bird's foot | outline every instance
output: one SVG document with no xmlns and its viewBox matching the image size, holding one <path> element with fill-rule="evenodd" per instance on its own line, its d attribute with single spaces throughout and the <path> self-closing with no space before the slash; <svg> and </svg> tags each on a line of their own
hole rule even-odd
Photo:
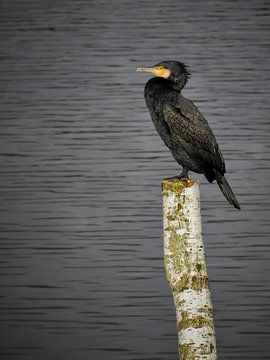
<svg viewBox="0 0 270 360">
<path fill-rule="evenodd" d="M 174 176 L 172 177 L 164 178 L 164 180 L 177 180 L 180 178 L 178 176 Z"/>
<path fill-rule="evenodd" d="M 163 180 L 189 180 L 189 177 L 187 176 L 183 176 L 181 173 L 179 176 L 175 176 L 166 178 Z"/>
<path fill-rule="evenodd" d="M 170 177 L 163 180 L 188 180 L 189 180 L 188 173 L 188 169 L 184 168 L 182 172 L 181 172 L 179 176 Z"/>
</svg>

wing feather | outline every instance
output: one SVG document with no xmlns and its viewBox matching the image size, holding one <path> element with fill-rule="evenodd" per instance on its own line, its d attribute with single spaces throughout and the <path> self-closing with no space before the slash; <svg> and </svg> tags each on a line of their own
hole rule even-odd
<svg viewBox="0 0 270 360">
<path fill-rule="evenodd" d="M 225 165 L 223 157 L 220 151 L 214 135 L 206 120 L 193 103 L 180 95 L 179 101 L 177 105 L 167 104 L 164 109 L 164 117 L 170 131 L 171 136 L 174 143 L 181 145 L 189 156 L 197 165 L 210 181 L 213 181 L 215 170 L 222 173 L 225 173 Z"/>
</svg>

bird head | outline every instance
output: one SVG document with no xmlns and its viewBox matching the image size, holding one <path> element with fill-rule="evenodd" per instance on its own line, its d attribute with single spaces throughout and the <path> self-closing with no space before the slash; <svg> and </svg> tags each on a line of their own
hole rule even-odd
<svg viewBox="0 0 270 360">
<path fill-rule="evenodd" d="M 180 62 L 176 61 L 163 61 L 151 67 L 141 67 L 137 68 L 136 72 L 145 72 L 150 73 L 158 77 L 161 77 L 167 79 L 171 81 L 175 84 L 177 88 L 182 89 L 185 85 L 188 80 L 190 73 L 187 69 L 186 65 Z"/>
</svg>

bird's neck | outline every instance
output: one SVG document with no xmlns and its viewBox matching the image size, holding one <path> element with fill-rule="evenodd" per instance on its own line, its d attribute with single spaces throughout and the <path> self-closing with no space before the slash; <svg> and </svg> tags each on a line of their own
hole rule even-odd
<svg viewBox="0 0 270 360">
<path fill-rule="evenodd" d="M 171 82 L 171 86 L 177 91 L 181 92 L 182 88 L 183 89 L 187 82 L 188 78 L 188 76 L 185 76 L 185 75 L 180 78 L 176 80 L 172 80 Z"/>
</svg>

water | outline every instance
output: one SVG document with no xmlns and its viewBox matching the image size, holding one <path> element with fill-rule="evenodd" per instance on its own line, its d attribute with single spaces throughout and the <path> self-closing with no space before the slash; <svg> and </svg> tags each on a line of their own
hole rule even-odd
<svg viewBox="0 0 270 360">
<path fill-rule="evenodd" d="M 139 1 L 123 0 L 113 3 L 102 1 L 14 1 L 2 0 L 0 5 L 1 55 L 0 59 L 1 103 L 0 135 L 1 139 L 0 216 L 1 230 L 0 359 L 159 360 L 177 358 L 175 318 L 169 287 L 164 276 L 163 263 L 160 180 L 178 173 L 179 169 L 154 130 L 143 99 L 143 87 L 149 76 L 135 73 L 135 67 L 151 65 L 165 59 L 178 59 L 188 64 L 193 74 L 184 94 L 194 101 L 210 122 L 225 157 L 230 183 L 243 209 L 240 213 L 228 205 L 216 185 L 209 185 L 203 177 L 194 175 L 202 181 L 201 190 L 204 238 L 215 313 L 219 359 L 269 359 L 270 292 L 269 287 L 269 139 L 269 4 L 262 0 L 252 2 L 240 1 Z"/>
</svg>

